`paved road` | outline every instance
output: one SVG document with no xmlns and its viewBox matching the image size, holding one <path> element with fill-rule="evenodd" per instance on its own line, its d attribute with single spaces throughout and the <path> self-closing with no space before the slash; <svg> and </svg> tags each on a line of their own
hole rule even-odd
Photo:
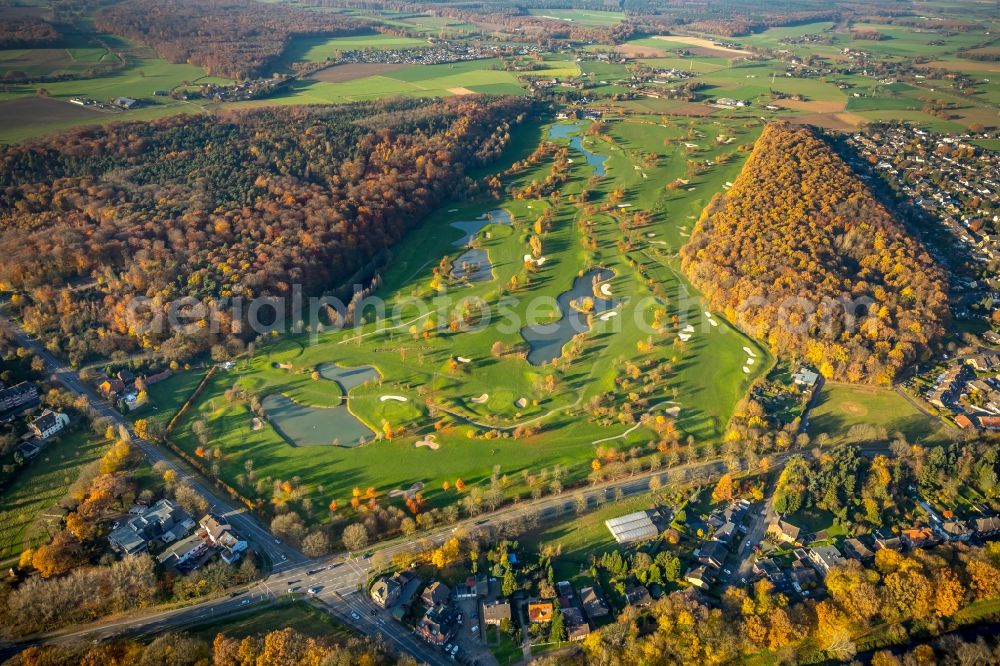
<svg viewBox="0 0 1000 666">
<path fill-rule="evenodd" d="M 132 444 L 137 446 L 152 464 L 161 462 L 176 472 L 178 479 L 185 481 L 207 501 L 211 511 L 225 516 L 236 530 L 270 559 L 276 571 L 306 560 L 301 554 L 286 544 L 276 543 L 274 537 L 243 507 L 232 500 L 197 474 L 192 468 L 169 452 L 148 441 L 138 438 L 130 423 L 104 399 L 82 381 L 77 373 L 71 369 L 36 340 L 27 335 L 15 322 L 0 316 L 0 324 L 19 345 L 29 349 L 45 362 L 46 370 L 70 392 L 86 398 L 95 414 L 109 419 L 117 425 L 124 426 L 132 437 Z"/>
<path fill-rule="evenodd" d="M 217 598 L 181 608 L 132 612 L 127 616 L 54 632 L 19 643 L 0 646 L 0 657 L 7 657 L 35 644 L 153 633 L 197 623 L 297 595 L 308 596 L 349 627 L 367 635 L 383 637 L 389 646 L 431 665 L 451 663 L 440 650 L 422 642 L 404 626 L 384 616 L 363 592 L 376 560 L 388 565 L 395 554 L 438 546 L 460 530 L 496 527 L 510 520 L 533 518 L 540 522 L 554 522 L 577 511 L 580 496 L 589 508 L 617 497 L 626 497 L 648 492 L 651 477 L 658 476 L 662 484 L 669 473 L 679 479 L 697 474 L 708 480 L 725 472 L 722 460 L 698 461 L 666 470 L 659 470 L 512 505 L 480 517 L 475 517 L 420 535 L 419 539 L 403 539 L 382 543 L 368 550 L 373 557 L 352 558 L 343 554 L 325 561 L 311 560 L 276 540 L 251 514 L 231 501 L 188 466 L 151 442 L 137 438 L 126 419 L 80 380 L 79 376 L 12 322 L 0 316 L 0 325 L 6 328 L 16 341 L 43 359 L 47 369 L 69 391 L 87 398 L 95 413 L 129 429 L 134 442 L 152 463 L 163 462 L 207 499 L 213 511 L 222 514 L 275 563 L 269 576 L 238 596 Z"/>
</svg>

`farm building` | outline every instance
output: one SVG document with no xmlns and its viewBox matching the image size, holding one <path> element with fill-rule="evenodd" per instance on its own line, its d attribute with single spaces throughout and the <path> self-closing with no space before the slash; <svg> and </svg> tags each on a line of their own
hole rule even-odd
<svg viewBox="0 0 1000 666">
<path fill-rule="evenodd" d="M 657 528 L 646 511 L 641 511 L 605 521 L 606 526 L 619 544 L 630 543 L 655 538 L 659 532 Z"/>
</svg>

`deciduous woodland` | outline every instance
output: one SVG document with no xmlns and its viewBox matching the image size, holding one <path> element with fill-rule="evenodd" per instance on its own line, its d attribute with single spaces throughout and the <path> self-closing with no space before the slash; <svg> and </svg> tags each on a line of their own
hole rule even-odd
<svg viewBox="0 0 1000 666">
<path fill-rule="evenodd" d="M 59 41 L 60 35 L 51 24 L 39 18 L 30 16 L 12 17 L 0 19 L 0 49 L 32 47 L 41 47 L 53 45 Z"/>
<path fill-rule="evenodd" d="M 705 210 L 683 252 L 683 268 L 714 309 L 720 310 L 748 333 L 767 342 L 777 352 L 803 357 L 820 368 L 825 377 L 856 382 L 888 384 L 905 365 L 923 356 L 944 332 L 949 313 L 943 271 L 826 143 L 810 130 L 776 123 L 765 129 L 733 187 Z"/>
<path fill-rule="evenodd" d="M 176 358 L 214 343 L 209 334 L 172 338 L 147 332 L 126 317 L 130 302 L 139 295 L 155 300 L 156 307 L 183 296 L 215 302 L 229 297 L 289 294 L 296 283 L 307 297 L 337 285 L 385 250 L 445 198 L 475 191 L 476 183 L 462 176 L 466 167 L 487 164 L 508 144 L 510 127 L 521 121 L 530 103 L 519 98 L 478 98 L 429 102 L 422 100 L 364 103 L 345 106 L 268 109 L 217 116 L 179 116 L 148 123 L 128 123 L 67 133 L 45 141 L 8 147 L 0 153 L 0 281 L 14 291 L 25 325 L 77 362 L 90 354 L 108 355 L 116 349 L 155 345 Z M 222 331 L 239 328 L 222 321 Z"/>
<path fill-rule="evenodd" d="M 99 30 L 119 34 L 154 48 L 161 57 L 176 63 L 186 62 L 203 67 L 211 74 L 240 79 L 267 73 L 268 65 L 283 52 L 291 37 L 298 35 L 349 35 L 371 28 L 367 23 L 343 16 L 300 9 L 284 5 L 261 3 L 254 0 L 180 0 L 164 3 L 157 0 L 127 0 L 100 11 L 95 17 L 95 25 Z"/>
</svg>

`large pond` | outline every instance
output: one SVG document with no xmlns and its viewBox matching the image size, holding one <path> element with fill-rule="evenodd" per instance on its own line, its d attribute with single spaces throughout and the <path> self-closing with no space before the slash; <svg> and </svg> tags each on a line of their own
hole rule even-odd
<svg viewBox="0 0 1000 666">
<path fill-rule="evenodd" d="M 492 279 L 492 265 L 487 250 L 471 247 L 454 260 L 452 276 L 458 279 L 465 279 L 473 282 L 480 281 L 486 281 Z M 457 247 L 468 247 L 473 240 L 484 227 L 490 224 L 511 224 L 510 214 L 505 209 L 496 209 L 475 220 L 461 220 L 452 222 L 451 226 L 458 229 L 462 232 L 463 236 L 451 244 Z"/>
<path fill-rule="evenodd" d="M 593 269 L 576 278 L 571 289 L 560 294 L 557 300 L 562 317 L 556 322 L 527 326 L 521 329 L 521 335 L 530 347 L 527 359 L 530 364 L 538 366 L 551 361 L 561 355 L 563 347 L 577 334 L 589 330 L 588 316 L 571 307 L 570 302 L 587 297 L 593 298 L 594 305 L 592 313 L 596 316 L 613 308 L 615 304 L 612 300 L 595 296 L 593 286 L 595 277 L 601 283 L 613 277 L 613 273 L 606 269 Z"/>
<path fill-rule="evenodd" d="M 594 170 L 595 175 L 600 176 L 606 175 L 605 163 L 608 156 L 599 155 L 588 150 L 583 146 L 582 139 L 579 133 L 583 127 L 579 124 L 570 123 L 550 126 L 549 135 L 551 139 L 569 138 L 571 147 L 583 154 L 587 162 Z"/>
<path fill-rule="evenodd" d="M 300 404 L 281 394 L 271 394 L 264 397 L 261 403 L 268 421 L 286 440 L 296 446 L 338 445 L 348 447 L 355 447 L 373 440 L 375 433 L 349 411 L 346 398 L 350 390 L 366 382 L 377 379 L 380 375 L 374 367 L 366 366 L 350 368 L 328 363 L 317 368 L 322 378 L 336 382 L 344 393 L 345 399 L 342 404 L 332 407 L 316 407 Z"/>
</svg>

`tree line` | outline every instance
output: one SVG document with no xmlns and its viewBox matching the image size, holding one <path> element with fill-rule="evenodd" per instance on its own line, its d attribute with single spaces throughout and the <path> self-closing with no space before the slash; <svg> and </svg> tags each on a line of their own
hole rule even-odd
<svg viewBox="0 0 1000 666">
<path fill-rule="evenodd" d="M 927 355 L 944 334 L 949 318 L 946 281 L 943 270 L 821 138 L 810 130 L 778 122 L 765 128 L 736 182 L 724 196 L 716 197 L 704 212 L 682 254 L 682 268 L 712 306 L 751 335 L 767 342 L 774 352 L 804 359 L 817 367 L 828 378 L 857 382 L 889 384 L 906 365 Z"/>
</svg>

